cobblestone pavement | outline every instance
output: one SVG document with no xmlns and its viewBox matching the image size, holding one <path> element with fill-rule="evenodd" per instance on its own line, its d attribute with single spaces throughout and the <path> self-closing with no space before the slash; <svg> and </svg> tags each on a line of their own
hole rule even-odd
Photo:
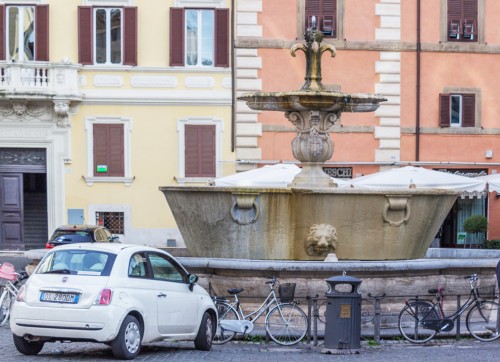
<svg viewBox="0 0 500 362">
<path fill-rule="evenodd" d="M 210 352 L 195 351 L 193 343 L 169 343 L 165 342 L 148 344 L 144 345 L 141 353 L 136 361 L 249 361 L 267 362 L 324 361 L 381 361 L 388 362 L 395 361 L 399 362 L 406 361 L 478 361 L 487 362 L 500 360 L 500 340 L 488 343 L 467 339 L 462 339 L 458 341 L 446 339 L 434 341 L 424 346 L 418 346 L 399 341 L 382 341 L 380 346 L 369 346 L 367 342 L 362 343 L 361 349 L 358 354 L 349 354 L 335 355 L 322 353 L 323 347 L 320 340 L 320 345 L 316 346 L 305 344 L 289 347 L 280 346 L 273 343 L 232 342 L 221 346 L 214 346 Z M 10 329 L 6 327 L 0 327 L 0 359 L 4 361 L 104 361 L 114 360 L 110 348 L 106 345 L 94 343 L 47 343 L 38 356 L 24 356 L 18 353 L 13 344 Z"/>
</svg>

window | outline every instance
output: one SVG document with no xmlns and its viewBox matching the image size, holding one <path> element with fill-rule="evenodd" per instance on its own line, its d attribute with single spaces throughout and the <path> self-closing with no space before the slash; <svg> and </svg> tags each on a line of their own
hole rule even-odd
<svg viewBox="0 0 500 362">
<path fill-rule="evenodd" d="M 79 63 L 86 65 L 92 64 L 99 65 L 137 65 L 137 7 L 104 8 L 85 6 L 78 7 L 79 29 Z"/>
<path fill-rule="evenodd" d="M 337 37 L 337 0 L 306 0 L 305 10 L 306 18 L 306 28 L 312 27 L 313 25 L 327 37 Z"/>
<path fill-rule="evenodd" d="M 216 167 L 215 156 L 216 152 L 215 147 L 215 126 L 211 125 L 185 125 L 185 177 L 216 177 Z"/>
<path fill-rule="evenodd" d="M 93 124 L 93 140 L 94 162 L 94 177 L 124 177 L 124 124 Z"/>
<path fill-rule="evenodd" d="M 128 273 L 129 277 L 140 278 L 144 278 L 148 277 L 148 274 L 147 259 L 144 254 L 145 253 L 136 253 L 130 258 Z"/>
<path fill-rule="evenodd" d="M 440 94 L 440 127 L 475 127 L 475 94 Z"/>
<path fill-rule="evenodd" d="M 448 0 L 448 41 L 478 41 L 478 0 Z"/>
<path fill-rule="evenodd" d="M 149 253 L 149 259 L 150 263 L 153 273 L 153 278 L 163 280 L 174 282 L 185 282 L 185 273 L 181 269 L 177 267 L 173 261 L 168 259 L 166 256 L 154 253 Z"/>
<path fill-rule="evenodd" d="M 229 9 L 196 9 L 170 8 L 170 66 L 177 66 L 206 67 L 229 67 Z"/>
<path fill-rule="evenodd" d="M 48 30 L 48 5 L 33 5 L 29 6 L 13 5 L 0 5 L 0 59 L 4 60 L 25 61 L 49 61 L 48 48 L 49 33 Z"/>
<path fill-rule="evenodd" d="M 88 185 L 92 185 L 96 182 L 118 182 L 123 183 L 128 186 L 133 182 L 134 178 L 131 174 L 131 143 L 132 121 L 131 119 L 120 117 L 92 117 L 85 120 L 87 155 L 87 173 L 84 178 Z M 114 211 L 122 211 L 108 208 L 102 208 L 99 210 Z M 93 213 L 91 219 L 95 218 Z"/>
<path fill-rule="evenodd" d="M 105 227 L 113 234 L 118 234 L 123 235 L 125 234 L 124 229 L 124 212 L 109 212 L 99 211 L 95 213 L 96 217 L 96 224 L 101 225 Z M 111 237 L 112 235 L 106 236 Z"/>
</svg>

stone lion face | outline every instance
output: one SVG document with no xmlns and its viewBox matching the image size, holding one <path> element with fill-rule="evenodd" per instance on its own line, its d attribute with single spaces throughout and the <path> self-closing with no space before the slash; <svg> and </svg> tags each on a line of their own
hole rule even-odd
<svg viewBox="0 0 500 362">
<path fill-rule="evenodd" d="M 337 240 L 336 231 L 334 227 L 328 224 L 315 224 L 311 226 L 307 240 L 307 251 L 308 255 L 315 256 L 322 256 L 327 254 L 331 251 L 335 250 L 336 246 L 335 241 Z"/>
</svg>

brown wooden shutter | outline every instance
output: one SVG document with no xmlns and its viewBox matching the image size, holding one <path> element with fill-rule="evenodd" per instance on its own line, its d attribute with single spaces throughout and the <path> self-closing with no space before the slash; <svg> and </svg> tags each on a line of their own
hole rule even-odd
<svg viewBox="0 0 500 362">
<path fill-rule="evenodd" d="M 93 10 L 91 6 L 78 6 L 78 55 L 79 63 L 86 65 L 93 64 Z"/>
<path fill-rule="evenodd" d="M 97 172 L 97 165 L 108 165 L 109 170 L 108 159 L 108 150 L 107 143 L 108 145 L 107 134 L 107 125 L 103 124 L 93 124 L 93 141 L 94 163 L 94 176 L 108 176 L 107 172 L 105 173 Z"/>
<path fill-rule="evenodd" d="M 110 164 L 109 176 L 122 177 L 124 176 L 124 128 L 123 124 L 113 124 L 109 126 L 108 144 L 109 150 L 108 152 L 109 156 L 109 166 Z"/>
<path fill-rule="evenodd" d="M 215 171 L 215 126 L 200 126 L 201 142 L 200 152 L 201 164 L 200 166 L 201 170 L 201 177 L 215 177 L 216 172 Z"/>
<path fill-rule="evenodd" d="M 215 67 L 229 67 L 229 9 L 216 9 L 215 12 Z"/>
<path fill-rule="evenodd" d="M 49 61 L 49 5 L 37 5 L 35 8 L 36 13 L 35 16 L 35 23 L 36 27 L 35 32 L 35 60 L 40 61 Z"/>
<path fill-rule="evenodd" d="M 462 127 L 475 127 L 475 94 L 463 94 L 462 97 L 463 102 L 462 105 Z"/>
<path fill-rule="evenodd" d="M 478 7 L 477 0 L 463 0 L 462 28 L 464 39 L 469 40 L 477 40 L 477 33 Z"/>
<path fill-rule="evenodd" d="M 124 176 L 124 128 L 123 124 L 94 124 L 93 129 L 94 162 L 94 176 L 99 177 L 120 177 Z M 108 169 L 107 172 L 97 172 L 97 165 L 106 165 Z"/>
<path fill-rule="evenodd" d="M 184 8 L 170 8 L 170 35 L 169 33 L 170 41 L 170 66 L 184 66 Z"/>
<path fill-rule="evenodd" d="M 6 59 L 5 48 L 5 34 L 6 30 L 5 17 L 5 7 L 4 5 L 0 5 L 0 60 L 4 60 Z"/>
<path fill-rule="evenodd" d="M 124 59 L 123 64 L 128 65 L 137 66 L 137 7 L 125 7 L 124 10 Z"/>
<path fill-rule="evenodd" d="M 215 177 L 215 126 L 207 125 L 185 125 L 185 177 Z"/>
<path fill-rule="evenodd" d="M 321 19 L 320 28 L 327 36 L 336 37 L 336 0 L 323 0 L 322 18 Z"/>
<path fill-rule="evenodd" d="M 440 94 L 439 97 L 440 125 L 442 127 L 450 127 L 450 95 L 448 94 Z"/>
<path fill-rule="evenodd" d="M 307 28 L 311 26 L 311 19 L 313 15 L 316 16 L 317 22 L 318 25 L 319 18 L 321 14 L 320 5 L 320 0 L 306 0 L 305 12 L 306 14 L 306 22 L 305 24 L 306 28 Z"/>
</svg>

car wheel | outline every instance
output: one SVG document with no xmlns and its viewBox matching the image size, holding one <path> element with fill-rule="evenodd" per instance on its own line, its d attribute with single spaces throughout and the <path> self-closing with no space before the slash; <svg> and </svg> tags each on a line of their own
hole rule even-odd
<svg viewBox="0 0 500 362">
<path fill-rule="evenodd" d="M 198 333 L 194 342 L 195 344 L 195 349 L 200 350 L 209 351 L 211 348 L 214 335 L 213 332 L 213 325 L 214 327 L 212 316 L 207 312 L 205 312 L 202 319 L 200 327 Z"/>
<path fill-rule="evenodd" d="M 120 359 L 126 359 L 128 360 L 136 358 L 140 352 L 141 342 L 141 327 L 138 321 L 134 316 L 129 315 L 125 317 L 125 318 L 115 339 L 111 343 L 111 348 L 114 356 Z"/>
<path fill-rule="evenodd" d="M 19 352 L 25 355 L 35 355 L 39 353 L 42 349 L 44 345 L 44 342 L 40 341 L 30 341 L 25 339 L 25 338 L 14 335 L 13 336 L 13 341 L 16 348 Z"/>
</svg>

